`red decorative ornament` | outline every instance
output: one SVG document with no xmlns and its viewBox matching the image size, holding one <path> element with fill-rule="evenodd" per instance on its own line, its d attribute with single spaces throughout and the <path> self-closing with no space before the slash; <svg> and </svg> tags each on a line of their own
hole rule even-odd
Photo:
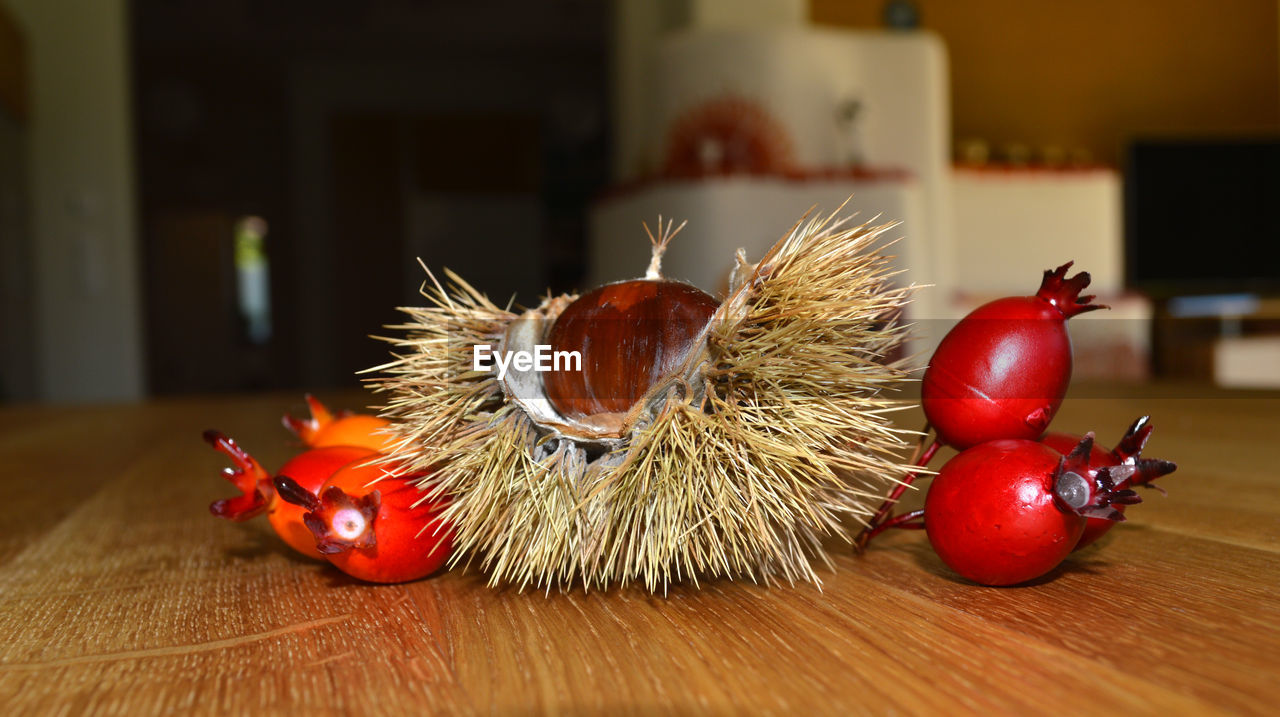
<svg viewBox="0 0 1280 717">
<path fill-rule="evenodd" d="M 453 547 L 453 529 L 439 517 L 444 501 L 425 496 L 414 484 L 426 476 L 389 474 L 386 465 L 365 461 L 349 465 L 336 472 L 318 490 L 308 490 L 283 472 L 273 483 L 281 497 L 304 510 L 304 521 L 319 552 L 338 569 L 361 580 L 380 583 L 397 583 L 420 579 L 438 570 L 450 557 Z"/>
<path fill-rule="evenodd" d="M 668 129 L 661 174 L 668 177 L 690 178 L 729 174 L 784 174 L 794 169 L 792 145 L 786 129 L 759 103 L 743 97 L 731 95 L 707 101 L 693 107 L 674 120 Z"/>
<path fill-rule="evenodd" d="M 1091 279 L 1086 271 L 1066 279 L 1071 262 L 1045 273 L 1040 289 L 1035 296 L 1004 298 L 985 304 L 967 315 L 945 336 L 935 352 L 923 378 L 921 403 L 928 421 L 943 443 L 961 450 L 995 439 L 1037 439 L 1047 428 L 1067 391 L 1072 369 L 1072 349 L 1065 321 L 1081 313 L 1107 307 L 1090 303 L 1094 296 L 1079 296 Z"/>
<path fill-rule="evenodd" d="M 387 420 L 370 414 L 342 411 L 335 414 L 314 396 L 307 394 L 306 398 L 311 414 L 311 418 L 303 419 L 287 414 L 282 419 L 283 425 L 301 439 L 306 446 L 313 448 L 338 445 L 361 446 L 377 451 L 384 452 L 392 448 L 391 438 L 385 431 L 389 424 Z"/>
<path fill-rule="evenodd" d="M 241 496 L 215 501 L 209 508 L 214 515 L 238 522 L 248 520 L 264 512 L 277 535 L 299 553 L 317 559 L 324 559 L 304 521 L 304 510 L 279 498 L 268 471 L 232 439 L 219 432 L 211 430 L 205 432 L 204 439 L 233 462 L 234 467 L 224 469 L 223 475 L 241 490 Z M 345 466 L 376 455 L 374 450 L 358 446 L 326 446 L 306 451 L 289 460 L 280 470 L 280 474 L 292 476 L 306 490 L 318 490 L 329 477 Z"/>
<path fill-rule="evenodd" d="M 924 507 L 925 528 L 932 546 L 943 562 L 965 578 L 987 586 L 1013 585 L 1041 577 L 1058 566 L 1074 549 L 1085 530 L 1087 516 L 1116 521 L 1124 518 L 1114 505 L 1140 502 L 1135 492 L 1114 486 L 1128 476 L 1120 475 L 1114 482 L 1110 472 L 1128 473 L 1129 467 L 1099 468 L 1094 479 L 1089 478 L 1089 461 L 1094 437 L 1089 433 L 1066 457 L 1040 442 L 1014 439 L 993 440 L 963 451 L 946 463 L 932 482 Z"/>
</svg>

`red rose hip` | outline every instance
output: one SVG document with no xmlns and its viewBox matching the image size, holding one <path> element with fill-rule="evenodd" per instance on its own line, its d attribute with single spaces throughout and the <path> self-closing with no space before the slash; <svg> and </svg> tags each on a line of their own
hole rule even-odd
<svg viewBox="0 0 1280 717">
<path fill-rule="evenodd" d="M 1080 313 L 1107 307 L 1090 303 L 1092 296 L 1079 296 L 1090 280 L 1085 271 L 1066 279 L 1071 262 L 1046 273 L 1036 296 L 1002 298 L 977 308 L 958 323 L 941 341 L 923 377 L 921 402 L 927 419 L 943 443 L 962 450 L 993 439 L 1036 439 L 1046 430 L 1067 391 L 1072 369 L 1072 351 L 1065 320 Z"/>
<path fill-rule="evenodd" d="M 244 521 L 266 512 L 270 524 L 279 537 L 301 554 L 317 559 L 324 559 L 303 520 L 305 510 L 281 499 L 274 488 L 271 474 L 232 439 L 217 431 L 209 430 L 204 433 L 205 441 L 232 460 L 234 467 L 224 469 L 223 475 L 241 490 L 241 495 L 216 501 L 210 505 L 210 511 L 217 516 L 236 521 Z M 368 459 L 376 455 L 375 451 L 364 447 L 343 445 L 314 448 L 297 455 L 284 464 L 277 473 L 293 477 L 300 486 L 311 491 L 318 491 L 327 479 L 341 468 L 358 460 Z"/>
<path fill-rule="evenodd" d="M 945 464 L 930 486 L 924 507 L 925 527 L 930 542 L 942 561 L 965 578 L 981 584 L 995 586 L 1012 585 L 1035 579 L 1054 569 L 1073 550 L 1085 528 L 1087 515 L 1119 520 L 1123 518 L 1111 504 L 1137 502 L 1137 496 L 1128 490 L 1113 490 L 1107 468 L 1099 469 L 1097 484 L 1086 477 L 1093 440 L 1091 433 L 1066 457 L 1042 443 L 1018 439 L 1005 439 L 987 442 L 961 452 Z"/>
<path fill-rule="evenodd" d="M 453 529 L 438 516 L 444 506 L 442 500 L 431 500 L 413 483 L 423 475 L 391 475 L 386 466 L 373 461 L 358 461 L 334 473 L 317 492 L 308 491 L 286 475 L 275 478 L 275 488 L 283 499 L 305 509 L 304 522 L 313 535 L 318 552 L 336 567 L 349 575 L 368 582 L 395 583 L 420 579 L 438 570 L 451 556 L 453 545 Z"/>
<path fill-rule="evenodd" d="M 389 424 L 389 420 L 373 415 L 348 411 L 333 412 L 314 396 L 307 394 L 305 398 L 312 416 L 306 420 L 287 414 L 282 418 L 283 425 L 301 439 L 306 446 L 313 448 L 341 445 L 358 446 L 381 452 L 389 452 L 394 448 L 393 439 L 385 430 Z"/>
</svg>

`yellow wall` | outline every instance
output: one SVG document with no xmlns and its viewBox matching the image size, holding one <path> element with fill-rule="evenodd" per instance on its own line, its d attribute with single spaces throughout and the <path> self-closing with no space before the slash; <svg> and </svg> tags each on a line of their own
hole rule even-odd
<svg viewBox="0 0 1280 717">
<path fill-rule="evenodd" d="M 1036 149 L 1047 145 L 1087 148 L 1101 161 L 1117 162 L 1129 137 L 1148 134 L 1191 133 L 1252 133 L 1280 130 L 1280 52 L 1278 48 L 1278 2 L 1274 0 L 1073 0 L 1064 3 L 1014 0 L 917 0 L 923 26 L 940 34 L 949 48 L 952 81 L 953 135 L 958 140 L 981 137 L 996 147 L 1008 142 L 1023 142 Z M 880 26 L 884 0 L 810 0 L 811 18 L 816 24 L 864 28 Z"/>
</svg>

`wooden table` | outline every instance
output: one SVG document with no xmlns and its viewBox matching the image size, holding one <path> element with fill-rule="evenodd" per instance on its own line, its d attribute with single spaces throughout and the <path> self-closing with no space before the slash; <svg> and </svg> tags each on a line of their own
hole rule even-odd
<svg viewBox="0 0 1280 717">
<path fill-rule="evenodd" d="M 546 594 L 487 588 L 482 575 L 458 570 L 409 585 L 370 587 L 289 554 L 262 523 L 235 524 L 210 518 L 205 506 L 230 488 L 216 474 L 225 462 L 199 440 L 200 430 L 214 426 L 236 436 L 268 466 L 278 466 L 292 451 L 277 417 L 301 398 L 281 395 L 160 401 L 139 405 L 77 408 L 23 407 L 0 410 L 0 700 L 7 714 L 216 712 L 495 713 L 681 711 L 795 713 L 1002 711 L 1269 712 L 1280 702 L 1280 482 L 1276 466 L 1280 404 L 1276 394 L 1227 394 L 1179 386 L 1126 392 L 1093 391 L 1066 404 L 1054 427 L 1080 432 L 1094 427 L 1109 445 L 1140 412 L 1152 413 L 1156 429 L 1147 454 L 1177 460 L 1180 470 L 1163 481 L 1170 496 L 1152 494 L 1096 548 L 1080 553 L 1049 578 L 1026 587 L 994 589 L 963 583 L 939 563 L 920 532 L 889 534 L 861 558 L 832 545 L 837 571 L 824 575 L 824 586 L 768 587 L 724 582 L 652 596 L 637 589 Z M 350 405 L 364 396 L 327 396 Z"/>
</svg>

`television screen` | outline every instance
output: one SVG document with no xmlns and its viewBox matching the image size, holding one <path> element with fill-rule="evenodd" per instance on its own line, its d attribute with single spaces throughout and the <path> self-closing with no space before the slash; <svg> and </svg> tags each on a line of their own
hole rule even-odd
<svg viewBox="0 0 1280 717">
<path fill-rule="evenodd" d="M 1236 293 L 1280 294 L 1280 138 L 1220 140 L 1142 140 L 1131 145 L 1125 177 L 1126 273 L 1128 286 L 1157 298 L 1209 294 Z"/>
</svg>

